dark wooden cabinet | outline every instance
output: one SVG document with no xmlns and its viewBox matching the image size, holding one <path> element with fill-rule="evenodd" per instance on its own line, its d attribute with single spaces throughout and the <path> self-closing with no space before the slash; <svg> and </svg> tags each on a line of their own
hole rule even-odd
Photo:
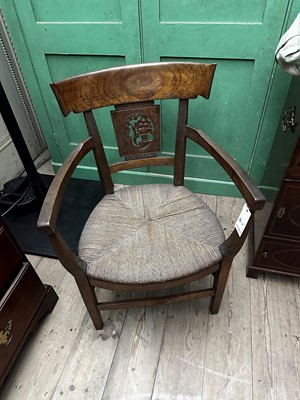
<svg viewBox="0 0 300 400">
<path fill-rule="evenodd" d="M 299 138 L 294 152 L 286 174 L 276 200 L 253 262 L 248 269 L 247 274 L 248 277 L 256 277 L 258 272 L 275 272 L 288 275 L 296 276 L 300 276 L 300 138 Z"/>
<path fill-rule="evenodd" d="M 7 228 L 3 220 L 0 217 L 0 386 L 1 386 L 28 336 L 36 327 L 41 318 L 48 312 L 51 312 L 55 305 L 58 298 L 52 287 L 43 284 L 30 263 Z"/>
</svg>

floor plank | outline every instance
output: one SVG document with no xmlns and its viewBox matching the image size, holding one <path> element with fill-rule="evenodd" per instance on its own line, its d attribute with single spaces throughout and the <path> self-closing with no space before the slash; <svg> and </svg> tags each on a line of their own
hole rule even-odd
<svg viewBox="0 0 300 400">
<path fill-rule="evenodd" d="M 147 308 L 133 308 L 128 310 L 116 354 L 111 368 L 102 399 L 108 400 L 111 399 L 129 400 L 140 399 L 151 399 L 158 361 L 161 349 L 161 345 L 165 327 L 166 317 L 167 305 L 161 305 Z M 167 295 L 169 291 L 163 291 L 159 295 Z M 138 298 L 145 294 L 139 294 Z"/>
<path fill-rule="evenodd" d="M 96 331 L 88 314 L 86 313 L 82 322 L 76 341 L 74 341 L 70 350 L 68 358 L 65 362 L 63 370 L 52 398 L 55 399 L 63 399 L 71 397 L 73 399 L 101 399 L 114 356 L 120 340 L 120 336 L 127 310 L 114 310 L 112 311 L 103 312 L 103 318 L 105 326 L 103 331 Z M 116 295 L 111 292 L 106 290 L 102 290 L 100 299 L 103 301 L 113 300 Z"/>
<path fill-rule="evenodd" d="M 299 339 L 300 335 L 299 294 L 299 283 L 297 279 L 281 276 L 268 274 L 264 277 L 259 275 L 259 279 L 251 281 L 252 325 L 252 346 L 253 368 L 253 399 L 292 400 L 300 399 L 300 391 L 299 386 L 300 378 L 299 374 L 300 356 Z"/>
<path fill-rule="evenodd" d="M 41 262 L 42 258 L 41 256 L 36 255 L 26 254 L 27 259 L 29 260 L 32 266 L 36 269 L 39 263 Z"/>
<path fill-rule="evenodd" d="M 249 281 L 245 276 L 245 264 L 247 245 L 244 245 L 241 251 L 235 259 L 229 277 L 223 300 L 218 315 L 209 315 L 206 354 L 204 366 L 204 374 L 203 391 L 201 399 L 205 400 L 224 399 L 243 399 L 247 400 L 252 398 L 251 352 L 250 302 L 248 297 L 245 293 L 249 292 Z M 217 214 L 224 228 L 227 235 L 233 228 L 236 220 L 242 208 L 243 202 L 239 199 L 234 199 L 218 198 L 217 209 Z"/>
<path fill-rule="evenodd" d="M 203 382 L 202 378 L 206 348 L 208 319 L 209 299 L 205 298 L 187 302 L 169 305 L 166 325 L 153 394 L 152 400 L 169 399 L 201 399 L 202 386 Z M 193 290 L 206 288 L 211 285 L 211 281 L 210 276 L 197 283 L 190 284 L 185 286 L 184 290 Z M 175 292 L 183 289 L 179 288 Z"/>
</svg>

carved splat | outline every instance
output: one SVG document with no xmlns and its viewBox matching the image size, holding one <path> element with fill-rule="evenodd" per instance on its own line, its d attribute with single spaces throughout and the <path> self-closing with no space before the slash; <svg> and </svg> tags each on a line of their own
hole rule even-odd
<svg viewBox="0 0 300 400">
<path fill-rule="evenodd" d="M 155 155 L 160 149 L 160 107 L 152 102 L 146 102 L 148 103 L 133 104 L 122 106 L 116 106 L 116 110 L 111 111 L 111 114 L 117 140 L 120 156 L 125 156 L 125 160 L 136 158 L 143 158 Z"/>
</svg>

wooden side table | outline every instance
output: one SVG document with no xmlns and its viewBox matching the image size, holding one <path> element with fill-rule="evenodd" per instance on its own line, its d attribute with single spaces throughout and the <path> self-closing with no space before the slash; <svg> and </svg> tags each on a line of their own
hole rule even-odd
<svg viewBox="0 0 300 400">
<path fill-rule="evenodd" d="M 37 327 L 38 323 L 45 314 L 52 311 L 58 299 L 58 297 L 51 286 L 44 285 L 36 273 L 34 269 L 18 245 L 2 219 L 0 217 L 0 387 L 4 381 L 27 338 L 30 333 Z"/>
</svg>

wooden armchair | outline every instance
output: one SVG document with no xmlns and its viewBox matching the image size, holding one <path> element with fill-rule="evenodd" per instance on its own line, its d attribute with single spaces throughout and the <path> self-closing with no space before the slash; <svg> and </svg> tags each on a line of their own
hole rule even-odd
<svg viewBox="0 0 300 400">
<path fill-rule="evenodd" d="M 184 63 L 156 63 L 127 66 L 99 71 L 70 78 L 51 85 L 64 116 L 72 112 L 83 113 L 89 137 L 78 145 L 66 160 L 58 172 L 47 194 L 38 222 L 39 229 L 49 235 L 58 257 L 64 267 L 74 276 L 88 311 L 96 329 L 103 329 L 103 322 L 100 310 L 176 302 L 211 296 L 211 313 L 218 312 L 232 262 L 246 238 L 255 210 L 263 208 L 265 198 L 252 180 L 238 164 L 203 132 L 187 125 L 188 107 L 189 100 L 201 96 L 208 99 L 216 66 L 212 64 Z M 194 141 L 205 149 L 226 171 L 245 199 L 252 215 L 240 237 L 235 228 L 226 241 L 223 230 L 217 218 L 205 203 L 195 194 L 184 187 L 185 152 L 187 139 Z M 82 232 L 77 256 L 70 250 L 57 229 L 56 222 L 60 204 L 68 181 L 79 162 L 91 150 L 94 154 L 95 160 L 105 195 L 90 215 Z M 95 287 L 119 291 L 152 291 L 170 288 L 203 278 L 210 274 L 214 274 L 213 287 L 207 289 L 158 297 L 99 303 L 95 293 Z M 124 170 L 141 167 L 163 165 L 173 166 L 174 175 L 173 184 L 151 184 L 127 187 L 114 192 L 112 174 Z M 160 107 L 153 102 L 165 99 L 179 99 L 177 129 L 174 133 L 174 157 L 158 157 L 160 146 Z M 113 105 L 115 109 L 111 113 L 120 154 L 126 160 L 109 166 L 92 110 Z"/>
</svg>

